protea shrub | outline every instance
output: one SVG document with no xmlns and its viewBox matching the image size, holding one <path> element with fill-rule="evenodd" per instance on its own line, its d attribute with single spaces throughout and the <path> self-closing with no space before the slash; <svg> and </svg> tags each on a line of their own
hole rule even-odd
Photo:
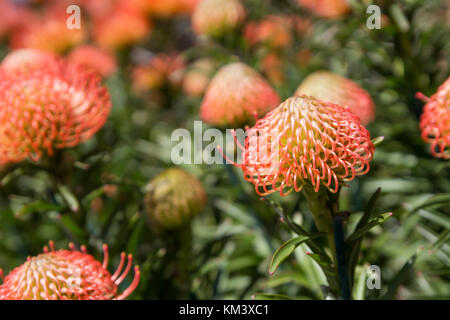
<svg viewBox="0 0 450 320">
<path fill-rule="evenodd" d="M 184 227 L 202 210 L 206 203 L 206 193 L 200 181 L 196 178 L 185 171 L 177 168 L 172 168 L 163 172 L 152 180 L 147 187 L 146 192 L 145 202 L 148 219 L 153 229 L 158 232 L 177 229 Z"/>
<path fill-rule="evenodd" d="M 5 58 L 5 64 L 0 66 L 0 162 L 19 162 L 27 158 L 38 161 L 44 153 L 53 156 L 55 149 L 71 148 L 91 138 L 96 132 L 102 128 L 108 117 L 111 106 L 110 96 L 106 87 L 102 85 L 100 76 L 81 65 L 70 63 L 65 60 L 40 56 L 32 53 L 27 61 L 26 54 L 16 58 Z M 22 61 L 29 67 L 16 69 L 17 61 Z M 49 61 L 44 66 L 41 61 Z"/>
<path fill-rule="evenodd" d="M 265 79 L 255 70 L 243 63 L 239 62 L 224 65 L 216 74 L 209 85 L 202 103 L 200 112 L 202 120 L 210 124 L 221 127 L 231 126 L 234 127 L 240 127 L 254 121 L 255 117 L 261 117 L 274 108 L 279 104 L 280 100 L 278 95 Z"/>
<path fill-rule="evenodd" d="M 331 72 L 325 71 L 317 71 L 305 78 L 296 91 L 296 94 L 303 94 L 313 96 L 321 100 L 337 104 L 347 108 L 353 113 L 358 116 L 363 124 L 366 125 L 372 121 L 375 117 L 374 112 L 375 110 L 374 103 L 368 92 L 367 92 L 357 84 L 351 80 Z"/>
<path fill-rule="evenodd" d="M 69 244 L 69 250 L 55 250 L 53 242 L 50 242 L 50 249 L 45 247 L 43 253 L 33 257 L 29 257 L 26 262 L 12 271 L 3 279 L 3 283 L 0 287 L 0 300 L 122 300 L 129 296 L 137 287 L 140 279 L 139 267 L 134 267 L 134 278 L 129 287 L 120 294 L 118 286 L 124 281 L 132 267 L 132 255 L 121 254 L 121 261 L 116 271 L 112 275 L 107 269 L 109 257 L 107 244 L 103 246 L 104 254 L 103 262 L 101 263 L 88 253 L 83 245 L 80 250 L 76 250 L 73 244 Z"/>
</svg>

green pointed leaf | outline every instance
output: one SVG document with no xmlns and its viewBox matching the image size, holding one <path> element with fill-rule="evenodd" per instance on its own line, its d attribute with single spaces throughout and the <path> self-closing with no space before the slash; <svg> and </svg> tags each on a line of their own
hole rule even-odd
<svg viewBox="0 0 450 320">
<path fill-rule="evenodd" d="M 431 249 L 433 251 L 438 250 L 442 245 L 446 244 L 450 236 L 450 229 L 448 229 L 441 233 L 441 234 L 438 238 L 433 245 Z"/>
<path fill-rule="evenodd" d="M 289 240 L 283 244 L 280 248 L 276 250 L 271 261 L 269 269 L 270 274 L 272 274 L 276 271 L 279 266 L 287 257 L 293 253 L 296 248 L 310 238 L 307 236 L 300 236 Z"/>
<path fill-rule="evenodd" d="M 385 295 L 380 298 L 383 300 L 392 300 L 394 297 L 396 293 L 398 288 L 404 281 L 411 270 L 412 270 L 415 263 L 417 259 L 418 254 L 416 252 L 403 266 L 402 268 L 397 274 L 390 285 Z"/>
<path fill-rule="evenodd" d="M 351 235 L 347 238 L 345 242 L 348 244 L 353 242 L 359 239 L 360 238 L 374 227 L 383 223 L 390 217 L 392 216 L 392 212 L 388 212 L 380 215 L 371 221 L 361 228 L 357 230 Z"/>
<path fill-rule="evenodd" d="M 426 210 L 422 209 L 418 211 L 418 213 L 421 217 L 440 225 L 446 229 L 450 229 L 450 218 L 446 215 L 442 214 L 438 212 Z"/>
<path fill-rule="evenodd" d="M 439 205 L 450 204 L 450 193 L 446 193 L 444 194 L 439 194 L 431 197 L 421 204 L 415 207 L 412 211 L 412 212 L 432 206 Z"/>
<path fill-rule="evenodd" d="M 318 254 L 312 253 L 308 253 L 306 254 L 319 264 L 326 275 L 334 277 L 336 276 L 336 274 L 333 268 L 327 260 L 323 259 L 323 257 Z"/>
<path fill-rule="evenodd" d="M 23 207 L 17 212 L 15 213 L 16 217 L 21 217 L 27 214 L 33 213 L 36 212 L 59 211 L 63 209 L 61 206 L 55 204 L 49 203 L 42 201 L 38 201 L 28 204 Z"/>
<path fill-rule="evenodd" d="M 72 212 L 78 212 L 80 207 L 79 203 L 75 195 L 71 192 L 67 186 L 62 185 L 58 185 L 58 190 L 61 195 L 67 204 L 70 208 Z"/>
</svg>

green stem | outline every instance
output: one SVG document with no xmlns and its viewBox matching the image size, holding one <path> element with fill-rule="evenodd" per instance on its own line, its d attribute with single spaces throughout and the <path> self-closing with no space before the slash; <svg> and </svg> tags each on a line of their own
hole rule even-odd
<svg viewBox="0 0 450 320">
<path fill-rule="evenodd" d="M 338 212 L 338 200 L 339 194 L 333 194 L 321 187 L 317 193 L 310 187 L 304 186 L 303 192 L 308 202 L 311 211 L 314 217 L 315 223 L 319 231 L 326 233 L 328 240 L 332 257 L 332 267 L 334 270 L 335 275 L 333 279 L 329 279 L 329 285 L 336 293 L 339 292 L 338 265 L 335 237 L 333 222 L 333 218 Z"/>
</svg>

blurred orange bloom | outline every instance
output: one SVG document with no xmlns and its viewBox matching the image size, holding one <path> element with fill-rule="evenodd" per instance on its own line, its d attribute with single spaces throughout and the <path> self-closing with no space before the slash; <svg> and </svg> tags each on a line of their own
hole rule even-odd
<svg viewBox="0 0 450 320">
<path fill-rule="evenodd" d="M 450 76 L 438 89 L 438 90 L 428 101 L 424 107 L 420 122 L 420 128 L 422 132 L 422 136 L 423 140 L 431 144 L 431 152 L 436 157 L 446 159 L 450 159 Z"/>
<path fill-rule="evenodd" d="M 133 82 L 133 88 L 138 92 L 150 90 L 159 89 L 166 84 L 179 85 L 182 79 L 182 74 L 185 66 L 184 59 L 179 55 L 174 53 L 170 54 L 165 54 L 161 53 L 154 56 L 146 63 L 138 66 L 134 68 L 132 76 Z"/>
<path fill-rule="evenodd" d="M 277 93 L 261 75 L 250 67 L 240 61 L 223 66 L 215 75 L 207 89 L 200 111 L 202 120 L 213 125 L 224 127 L 229 126 L 238 127 L 247 124 L 257 117 L 265 114 L 274 108 L 279 104 L 280 100 Z"/>
<path fill-rule="evenodd" d="M 104 77 L 110 76 L 116 71 L 117 67 L 117 62 L 115 57 L 113 54 L 106 50 L 92 46 L 84 45 L 86 46 L 80 46 L 76 48 L 72 51 L 68 57 L 69 60 L 75 63 L 82 64 L 94 70 Z"/>
<path fill-rule="evenodd" d="M 237 28 L 243 21 L 245 17 L 245 9 L 239 0 L 201 0 L 195 9 L 192 19 L 192 25 L 195 32 L 200 35 L 207 35 L 215 37 L 222 35 Z"/>
<path fill-rule="evenodd" d="M 375 114 L 375 108 L 374 103 L 368 92 L 367 92 L 357 84 L 351 80 L 328 71 L 317 71 L 305 78 L 298 88 L 295 94 L 304 94 L 313 96 L 320 100 L 337 104 L 347 108 L 353 113 L 358 116 L 363 124 L 367 124 L 374 120 Z"/>
<path fill-rule="evenodd" d="M 300 5 L 320 17 L 327 18 L 338 18 L 344 16 L 350 12 L 351 8 L 347 0 L 297 0 Z"/>
</svg>

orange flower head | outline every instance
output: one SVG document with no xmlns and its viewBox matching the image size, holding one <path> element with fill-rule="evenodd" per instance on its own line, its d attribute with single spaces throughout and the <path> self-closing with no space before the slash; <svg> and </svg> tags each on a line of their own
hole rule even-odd
<svg viewBox="0 0 450 320">
<path fill-rule="evenodd" d="M 316 15 L 320 17 L 327 18 L 338 18 L 344 16 L 350 12 L 351 8 L 347 0 L 298 0 L 299 5 L 310 11 Z"/>
<path fill-rule="evenodd" d="M 431 152 L 436 157 L 444 159 L 450 159 L 450 76 L 438 89 L 438 90 L 430 99 L 426 98 L 427 102 L 422 113 L 420 121 L 420 127 L 422 134 L 422 139 L 431 145 Z"/>
<path fill-rule="evenodd" d="M 179 55 L 174 53 L 168 54 L 161 53 L 154 56 L 146 63 L 138 66 L 134 68 L 132 76 L 133 80 L 133 88 L 138 92 L 159 89 L 166 84 L 176 86 L 181 83 L 183 70 L 185 66 L 184 59 Z"/>
<path fill-rule="evenodd" d="M 33 257 L 29 257 L 26 262 L 9 273 L 0 287 L 0 300 L 120 300 L 124 299 L 134 291 L 139 283 L 140 275 L 139 267 L 135 267 L 135 276 L 130 286 L 122 293 L 118 294 L 118 287 L 126 277 L 132 266 L 133 255 L 121 254 L 121 261 L 116 271 L 112 276 L 107 269 L 108 261 L 108 247 L 103 245 L 104 259 L 102 264 L 88 254 L 85 247 L 81 246 L 81 251 L 76 250 L 73 244 L 69 244 L 69 250 L 61 250 L 55 251 L 53 242 L 50 242 L 50 251 L 46 246 L 43 253 Z M 124 270 L 126 259 L 128 261 Z"/>
<path fill-rule="evenodd" d="M 256 22 L 251 22 L 247 24 L 244 31 L 244 35 L 247 40 L 251 45 L 262 44 L 272 48 L 284 48 L 291 45 L 293 41 L 290 24 L 288 20 L 281 16 L 271 15 L 266 17 L 262 21 Z"/>
<path fill-rule="evenodd" d="M 117 62 L 115 56 L 108 51 L 94 46 L 84 45 L 86 46 L 80 46 L 74 49 L 70 54 L 68 58 L 72 62 L 84 65 L 94 70 L 104 77 L 108 77 L 112 75 L 117 69 Z"/>
<path fill-rule="evenodd" d="M 126 10 L 120 7 L 118 7 L 108 15 L 95 19 L 94 26 L 94 41 L 101 47 L 112 50 L 126 47 L 142 40 L 151 32 L 151 25 L 147 19 L 144 16 L 137 12 L 132 10 Z"/>
<path fill-rule="evenodd" d="M 242 163 L 237 165 L 243 170 L 245 179 L 253 183 L 258 194 L 265 195 L 278 191 L 284 196 L 293 190 L 299 192 L 305 185 L 309 185 L 317 193 L 322 185 L 331 192 L 336 193 L 342 184 L 353 179 L 358 175 L 366 174 L 369 170 L 369 161 L 373 158 L 374 148 L 369 133 L 360 122 L 359 118 L 345 108 L 335 104 L 321 101 L 309 96 L 302 95 L 289 98 L 263 118 L 257 121 L 254 127 L 247 130 L 245 144 L 242 148 Z"/>
<path fill-rule="evenodd" d="M 263 71 L 266 76 L 273 84 L 277 85 L 281 85 L 285 81 L 285 77 L 283 71 L 283 61 L 279 54 L 275 53 L 270 53 L 265 56 L 261 62 L 261 67 Z"/>
<path fill-rule="evenodd" d="M 246 124 L 250 122 L 256 117 L 263 116 L 269 111 L 275 108 L 280 102 L 279 96 L 263 77 L 254 70 L 245 64 L 240 62 L 236 62 L 225 65 L 221 68 L 214 77 L 208 87 L 200 110 L 202 120 L 210 124 L 222 127 L 229 126 L 238 127 Z"/>
<path fill-rule="evenodd" d="M 7 73 L 22 72 L 28 72 L 37 69 L 49 68 L 57 65 L 58 57 L 52 53 L 45 51 L 37 49 L 19 49 L 12 52 L 5 57 L 0 66 L 3 71 Z"/>
<path fill-rule="evenodd" d="M 245 17 L 245 9 L 239 0 L 201 0 L 196 7 L 192 17 L 192 24 L 195 32 L 200 35 L 206 35 L 214 37 L 219 37 L 227 33 L 236 29 L 243 21 Z"/>
<path fill-rule="evenodd" d="M 23 71 L 11 72 L 6 72 L 0 67 L 0 162 L 19 162 L 27 158 L 37 161 L 45 152 L 52 156 L 55 149 L 72 147 L 92 137 L 105 123 L 110 111 L 111 105 L 108 89 L 101 84 L 101 79 L 95 72 L 88 70 L 83 66 L 75 64 L 56 58 L 52 63 L 43 67 Z"/>
<path fill-rule="evenodd" d="M 189 68 L 186 72 L 183 78 L 183 89 L 186 94 L 190 96 L 201 96 L 205 91 L 209 83 L 213 73 L 215 69 L 215 62 L 207 58 L 203 58 L 194 62 Z"/>
<path fill-rule="evenodd" d="M 11 47 L 15 49 L 22 48 L 32 48 L 50 51 L 56 53 L 62 53 L 83 42 L 87 36 L 85 25 L 82 21 L 79 29 L 69 29 L 66 24 L 67 20 L 67 14 L 59 10 L 50 10 L 45 12 L 42 16 L 35 17 L 23 23 L 23 27 L 19 28 L 15 31 L 11 40 Z"/>
<path fill-rule="evenodd" d="M 297 89 L 296 94 L 302 94 L 314 96 L 318 99 L 340 105 L 347 108 L 360 118 L 361 122 L 366 125 L 374 119 L 374 104 L 369 94 L 357 84 L 351 80 L 333 73 L 325 71 L 319 71 L 313 73 L 306 78 Z"/>
</svg>

